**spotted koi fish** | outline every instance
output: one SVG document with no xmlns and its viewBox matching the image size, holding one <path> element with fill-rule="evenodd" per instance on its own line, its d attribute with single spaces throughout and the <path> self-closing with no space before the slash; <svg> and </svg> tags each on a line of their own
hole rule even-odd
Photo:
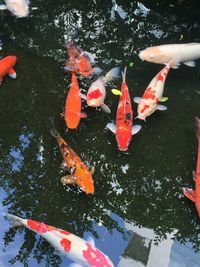
<svg viewBox="0 0 200 267">
<path fill-rule="evenodd" d="M 107 83 L 119 77 L 120 68 L 118 67 L 116 67 L 112 69 L 104 76 L 99 77 L 96 81 L 92 83 L 92 84 L 88 90 L 87 95 L 85 95 L 81 94 L 81 97 L 85 100 L 87 101 L 87 105 L 93 107 L 98 107 L 100 106 L 105 112 L 110 113 L 111 113 L 110 109 L 109 108 L 104 102 L 106 95 L 106 91 L 105 87 Z"/>
<path fill-rule="evenodd" d="M 52 124 L 51 135 L 56 138 L 58 144 L 62 155 L 63 156 L 64 164 L 65 162 L 70 173 L 70 175 L 65 176 L 61 178 L 61 183 L 62 181 L 63 185 L 68 184 L 75 184 L 79 187 L 87 194 L 95 193 L 94 192 L 94 183 L 92 177 L 93 169 L 89 170 L 79 157 L 71 148 L 61 136 L 55 128 L 52 120 L 51 119 Z"/>
<path fill-rule="evenodd" d="M 195 182 L 195 190 L 190 189 L 188 188 L 184 188 L 183 191 L 184 195 L 188 198 L 195 203 L 196 208 L 199 218 L 200 216 L 200 119 L 196 117 L 195 120 L 196 135 L 198 143 L 198 151 L 197 160 L 196 171 L 193 172 L 193 178 Z"/>
<path fill-rule="evenodd" d="M 69 91 L 66 98 L 65 107 L 64 119 L 65 119 L 66 126 L 71 129 L 76 129 L 78 126 L 81 118 L 86 118 L 87 116 L 85 113 L 81 112 L 81 100 L 79 86 L 77 78 L 75 73 L 73 72 L 72 71 L 71 83 Z"/>
<path fill-rule="evenodd" d="M 36 221 L 28 219 L 23 219 L 17 216 L 10 214 L 6 214 L 5 217 L 13 223 L 13 226 L 23 226 L 36 233 L 41 236 L 54 247 L 56 254 L 61 255 L 67 256 L 71 261 L 76 262 L 70 265 L 76 267 L 74 266 L 81 267 L 81 266 L 88 267 L 114 267 L 114 266 L 110 259 L 101 251 L 95 247 L 94 239 L 90 238 L 85 241 L 85 240 L 67 231 Z"/>
<path fill-rule="evenodd" d="M 64 69 L 67 71 L 74 72 L 83 76 L 89 76 L 94 73 L 98 74 L 101 72 L 100 68 L 92 68 L 91 64 L 91 60 L 89 54 L 89 53 L 83 51 L 76 43 L 73 38 L 76 34 L 76 31 L 69 36 L 69 40 L 67 41 L 66 46 L 68 53 L 69 58 L 66 60 Z"/>
<path fill-rule="evenodd" d="M 17 75 L 16 74 L 16 73 L 13 68 L 15 65 L 17 60 L 16 56 L 8 56 L 0 60 L 0 85 L 2 81 L 4 76 L 7 74 L 12 78 L 15 79 Z"/>
<path fill-rule="evenodd" d="M 163 102 L 163 94 L 165 81 L 167 76 L 170 69 L 170 64 L 172 63 L 168 63 L 152 80 L 145 91 L 142 97 L 135 97 L 134 100 L 135 103 L 138 103 L 138 107 L 137 110 L 138 114 L 137 118 L 142 120 L 146 120 L 146 117 L 150 116 L 153 113 L 157 110 L 163 110 L 161 111 L 167 110 L 167 107 L 163 105 L 158 104 L 159 102 Z"/>
<path fill-rule="evenodd" d="M 117 110 L 116 121 L 116 125 L 112 123 L 107 123 L 107 128 L 111 130 L 116 136 L 117 144 L 118 142 L 118 147 L 120 151 L 125 151 L 127 150 L 133 134 L 136 134 L 141 129 L 141 125 L 134 125 L 134 127 L 132 122 L 133 118 L 133 112 L 128 87 L 126 83 L 126 67 L 124 71 L 122 74 L 122 78 L 123 80 L 121 88 L 121 94 Z"/>
</svg>

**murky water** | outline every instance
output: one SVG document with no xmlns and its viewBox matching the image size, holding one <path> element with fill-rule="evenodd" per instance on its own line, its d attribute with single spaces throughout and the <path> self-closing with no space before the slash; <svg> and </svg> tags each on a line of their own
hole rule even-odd
<svg viewBox="0 0 200 267">
<path fill-rule="evenodd" d="M 133 137 L 128 151 L 124 153 L 118 151 L 115 136 L 105 128 L 107 123 L 115 120 L 118 98 L 110 92 L 113 87 L 120 87 L 121 79 L 107 86 L 106 104 L 112 109 L 112 114 L 108 115 L 101 111 L 83 106 L 88 115 L 87 119 L 82 120 L 77 130 L 67 130 L 61 116 L 70 82 L 70 75 L 63 72 L 64 62 L 68 55 L 63 42 L 73 28 L 78 30 L 76 41 L 81 48 L 91 53 L 95 61 L 93 65 L 102 68 L 105 73 L 115 66 L 128 67 L 127 80 L 131 97 L 141 95 L 148 83 L 163 66 L 140 61 L 137 55 L 140 50 L 151 45 L 184 42 L 199 42 L 200 13 L 195 3 L 158 1 L 153 3 L 132 1 L 117 1 L 118 7 L 111 1 L 41 1 L 31 1 L 31 7 L 39 7 L 32 11 L 28 18 L 18 19 L 5 11 L 0 12 L 0 39 L 2 43 L 1 57 L 12 54 L 17 56 L 18 62 L 15 68 L 18 75 L 17 81 L 5 77 L 0 89 L 1 124 L 0 139 L 0 187 L 1 211 L 7 211 L 25 218 L 31 218 L 72 232 L 81 237 L 93 236 L 97 247 L 101 249 L 111 258 L 115 265 L 128 267 L 127 263 L 120 263 L 130 240 L 127 230 L 135 232 L 137 227 L 148 229 L 152 233 L 148 239 L 157 244 L 173 232 L 178 241 L 175 243 L 185 255 L 193 257 L 194 263 L 186 266 L 198 266 L 199 256 L 199 237 L 200 227 L 194 205 L 183 196 L 182 187 L 194 186 L 191 172 L 195 168 L 197 147 L 194 131 L 194 117 L 200 114 L 199 102 L 200 98 L 200 63 L 195 69 L 184 66 L 177 70 L 171 70 L 166 82 L 165 95 L 169 97 L 167 111 L 154 113 L 145 123 L 136 121 L 142 125 L 142 131 Z M 24 229 L 11 229 L 2 216 L 0 234 L 0 266 L 66 266 L 70 263 L 66 258 L 55 255 L 51 246 L 32 232 Z M 87 165 L 94 166 L 95 195 L 87 196 L 75 187 L 63 187 L 59 179 L 64 175 L 60 166 L 62 159 L 57 144 L 50 134 L 49 116 L 53 116 L 57 129 Z M 86 92 L 90 84 L 96 77 L 78 79 L 82 92 Z M 170 255 L 169 266 L 182 266 L 173 251 Z M 137 257 L 137 261 L 147 267 L 147 262 Z M 136 104 L 133 104 L 134 116 L 136 115 Z M 130 266 L 140 266 L 132 262 Z"/>
</svg>

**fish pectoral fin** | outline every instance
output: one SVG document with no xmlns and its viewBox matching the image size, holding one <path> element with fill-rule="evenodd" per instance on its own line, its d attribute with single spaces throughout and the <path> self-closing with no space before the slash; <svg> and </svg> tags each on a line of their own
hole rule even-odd
<svg viewBox="0 0 200 267">
<path fill-rule="evenodd" d="M 68 170 L 68 168 L 67 163 L 63 160 L 60 167 L 62 167 L 60 168 L 64 171 Z"/>
<path fill-rule="evenodd" d="M 104 103 L 101 105 L 102 110 L 107 113 L 110 114 L 111 112 L 110 108 Z"/>
<path fill-rule="evenodd" d="M 76 177 L 73 175 L 65 175 L 67 176 L 63 176 L 61 179 L 62 184 L 64 185 L 68 184 L 66 185 L 71 184 L 76 184 Z"/>
<path fill-rule="evenodd" d="M 193 178 L 193 180 L 196 181 L 196 172 L 194 171 L 192 172 Z"/>
<path fill-rule="evenodd" d="M 157 106 L 157 110 L 163 111 L 167 110 L 167 107 L 163 105 L 158 104 Z"/>
<path fill-rule="evenodd" d="M 158 100 L 161 102 L 165 102 L 170 98 L 166 97 L 163 97 L 163 96 Z"/>
<path fill-rule="evenodd" d="M 140 130 L 141 129 L 141 125 L 134 125 L 132 128 L 132 135 L 133 135 L 137 134 Z"/>
<path fill-rule="evenodd" d="M 134 97 L 133 99 L 135 103 L 139 104 L 142 98 L 140 97 Z"/>
<path fill-rule="evenodd" d="M 116 125 L 113 123 L 109 123 L 106 125 L 106 129 L 107 128 L 112 132 L 115 134 L 116 134 Z"/>
<path fill-rule="evenodd" d="M 81 93 L 79 93 L 80 97 L 85 100 L 87 100 L 87 96 Z"/>
<path fill-rule="evenodd" d="M 183 62 L 184 64 L 190 67 L 195 67 L 196 65 L 195 61 L 189 61 L 187 62 Z"/>
<path fill-rule="evenodd" d="M 87 118 L 87 114 L 84 112 L 80 112 L 80 118 Z"/>
<path fill-rule="evenodd" d="M 56 249 L 55 248 L 54 253 L 55 255 L 62 256 L 64 254 L 62 252 Z"/>
<path fill-rule="evenodd" d="M 7 6 L 3 4 L 0 5 L 0 10 L 6 10 L 7 8 Z"/>
<path fill-rule="evenodd" d="M 92 236 L 88 236 L 86 240 L 86 241 L 94 247 L 95 247 L 95 242 Z"/>
<path fill-rule="evenodd" d="M 12 67 L 8 72 L 9 77 L 13 78 L 11 79 L 16 79 L 17 75 L 14 69 Z"/>
<path fill-rule="evenodd" d="M 195 191 L 191 189 L 187 188 L 184 188 L 183 191 L 184 195 L 189 199 L 194 202 L 195 202 Z"/>
</svg>

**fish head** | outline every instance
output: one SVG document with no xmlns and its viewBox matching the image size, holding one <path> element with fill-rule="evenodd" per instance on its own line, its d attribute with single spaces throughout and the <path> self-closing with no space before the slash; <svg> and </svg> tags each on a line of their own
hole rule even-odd
<svg viewBox="0 0 200 267">
<path fill-rule="evenodd" d="M 28 16 L 29 12 L 29 5 L 28 7 L 29 1 L 23 0 L 7 0 L 6 1 L 5 0 L 7 7 L 12 13 L 18 17 L 24 17 Z"/>
<path fill-rule="evenodd" d="M 154 46 L 155 47 L 150 47 L 145 49 L 141 51 L 140 50 L 139 56 L 142 61 L 146 61 L 160 64 L 164 64 L 166 61 L 164 54 L 161 52 L 159 48 Z"/>
</svg>

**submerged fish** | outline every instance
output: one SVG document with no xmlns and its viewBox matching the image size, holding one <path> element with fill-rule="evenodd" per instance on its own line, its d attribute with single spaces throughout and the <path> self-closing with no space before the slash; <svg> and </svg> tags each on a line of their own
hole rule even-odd
<svg viewBox="0 0 200 267">
<path fill-rule="evenodd" d="M 86 118 L 87 116 L 85 113 L 81 112 L 81 100 L 79 87 L 78 82 L 76 76 L 74 72 L 72 72 L 71 83 L 69 91 L 66 98 L 65 109 L 64 117 L 65 121 L 67 127 L 71 129 L 76 129 L 78 126 L 81 118 Z"/>
<path fill-rule="evenodd" d="M 28 16 L 29 12 L 29 6 L 30 2 L 27 0 L 4 0 L 6 5 L 0 5 L 0 10 L 8 9 L 11 12 L 16 16 L 22 18 L 20 17 L 24 17 Z"/>
<path fill-rule="evenodd" d="M 196 169 L 197 170 L 193 172 L 193 178 L 195 182 L 195 190 L 193 190 L 189 188 L 184 188 L 183 191 L 184 195 L 191 200 L 195 204 L 198 215 L 200 218 L 200 119 L 196 117 L 195 120 L 195 127 L 196 135 L 198 143 L 197 161 Z"/>
<path fill-rule="evenodd" d="M 61 178 L 61 182 L 65 185 L 66 184 L 75 184 L 79 187 L 87 194 L 95 193 L 94 192 L 94 183 L 92 177 L 93 169 L 89 170 L 79 157 L 66 142 L 60 135 L 56 129 L 55 129 L 52 119 L 51 122 L 52 124 L 51 135 L 56 138 L 58 144 L 62 155 L 63 156 L 64 164 L 65 162 L 70 173 L 70 175 L 65 176 Z"/>
<path fill-rule="evenodd" d="M 105 112 L 110 113 L 111 113 L 110 109 L 109 108 L 104 102 L 104 100 L 106 96 L 106 91 L 105 87 L 107 83 L 119 77 L 120 68 L 118 67 L 116 67 L 112 69 L 104 76 L 99 77 L 96 81 L 92 83 L 92 84 L 88 90 L 87 95 L 85 95 L 81 94 L 81 97 L 87 101 L 87 105 L 93 107 L 98 107 L 100 106 Z"/>
<path fill-rule="evenodd" d="M 141 119 L 142 120 L 146 120 L 146 117 L 150 116 L 153 113 L 157 110 L 162 110 L 162 111 L 167 109 L 167 107 L 163 105 L 160 105 L 159 102 L 163 102 L 168 99 L 165 96 L 163 99 L 164 84 L 170 68 L 171 61 L 166 65 L 152 80 L 145 91 L 142 97 L 134 97 L 134 102 L 139 104 L 137 110 L 138 114 L 137 118 Z"/>
<path fill-rule="evenodd" d="M 195 60 L 199 58 L 200 58 L 200 43 L 187 43 L 185 44 L 172 44 L 156 46 L 149 47 L 139 53 L 139 57 L 143 60 L 144 60 L 155 63 L 162 64 L 167 64 L 171 59 L 175 59 L 174 60 L 171 64 L 171 68 L 178 68 L 181 62 L 188 66 L 193 67 L 195 66 Z"/>
<path fill-rule="evenodd" d="M 16 56 L 8 56 L 0 60 L 0 85 L 2 81 L 4 76 L 7 74 L 12 78 L 15 79 L 17 75 L 16 74 L 16 73 L 13 68 L 15 65 L 17 60 Z"/>
<path fill-rule="evenodd" d="M 56 254 L 61 255 L 68 257 L 71 261 L 75 262 L 68 266 L 80 267 L 82 266 L 85 267 L 114 267 L 114 266 L 110 259 L 100 250 L 96 248 L 93 238 L 89 237 L 87 241 L 67 231 L 36 221 L 29 219 L 23 219 L 17 216 L 10 214 L 5 214 L 5 217 L 12 222 L 13 226 L 23 226 L 32 231 L 40 235 L 41 236 L 54 247 Z"/>
<path fill-rule="evenodd" d="M 119 102 L 117 110 L 116 121 L 116 125 L 109 123 L 107 124 L 107 128 L 111 130 L 115 135 L 116 133 L 116 138 L 118 145 L 119 150 L 123 151 L 127 150 L 133 134 L 135 134 L 141 129 L 141 125 L 134 125 L 134 127 L 132 123 L 133 117 L 133 113 L 129 92 L 128 87 L 126 83 L 126 67 L 123 74 L 122 72 L 122 78 L 123 80 L 121 88 L 121 95 L 119 99 Z"/>
</svg>

